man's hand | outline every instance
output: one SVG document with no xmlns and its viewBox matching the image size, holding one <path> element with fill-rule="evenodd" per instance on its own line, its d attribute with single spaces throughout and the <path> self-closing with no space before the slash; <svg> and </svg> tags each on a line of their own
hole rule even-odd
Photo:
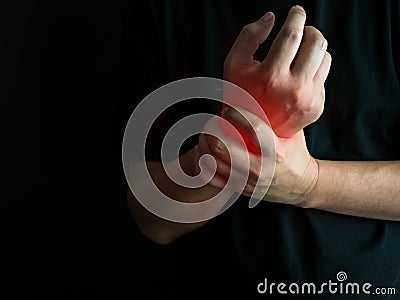
<svg viewBox="0 0 400 300">
<path fill-rule="evenodd" d="M 195 155 L 195 159 L 204 154 L 210 154 L 216 159 L 217 165 L 217 171 L 214 177 L 208 184 L 221 189 L 227 181 L 228 177 L 233 175 L 230 171 L 231 167 L 238 171 L 240 176 L 247 176 L 247 182 L 246 186 L 243 192 L 244 195 L 251 196 L 259 179 L 257 187 L 264 194 L 268 191 L 264 199 L 270 201 L 296 205 L 300 206 L 304 205 L 303 201 L 313 188 L 316 182 L 318 173 L 318 165 L 315 159 L 311 157 L 307 149 L 303 132 L 302 130 L 290 138 L 282 138 L 275 136 L 276 144 L 276 152 L 275 163 L 276 163 L 274 176 L 269 187 L 270 178 L 265 178 L 265 172 L 270 166 L 266 164 L 271 164 L 271 158 L 265 157 L 249 152 L 247 148 L 240 147 L 238 143 L 231 139 L 227 136 L 222 138 L 230 144 L 225 145 L 218 139 L 209 135 L 203 134 L 199 137 L 198 151 L 199 155 Z M 255 115 L 245 110 L 241 109 L 236 110 L 230 108 L 223 110 L 223 117 L 236 127 L 238 131 L 242 132 L 252 139 L 253 146 L 259 144 L 255 139 L 257 131 L 261 144 L 268 139 L 271 131 L 268 125 Z M 250 166 L 248 177 L 247 172 L 248 166 Z M 246 118 L 252 123 L 248 124 Z M 271 145 L 264 145 L 265 148 Z M 249 157 L 249 161 L 245 158 Z"/>
<path fill-rule="evenodd" d="M 259 20 L 244 27 L 238 37 L 227 57 L 224 66 L 224 78 L 240 86 L 251 94 L 258 102 L 266 114 L 275 133 L 280 137 L 291 137 L 318 119 L 323 110 L 325 95 L 324 86 L 331 64 L 331 57 L 327 50 L 327 42 L 323 35 L 314 27 L 305 26 L 306 14 L 302 7 L 296 6 L 290 10 L 285 23 L 273 43 L 265 59 L 261 62 L 254 60 L 253 56 L 259 46 L 268 36 L 274 24 L 274 16 L 270 11 Z M 228 104 L 237 107 L 242 107 L 257 115 L 257 112 L 247 107 L 245 103 L 240 103 L 240 99 L 227 99 Z"/>
</svg>

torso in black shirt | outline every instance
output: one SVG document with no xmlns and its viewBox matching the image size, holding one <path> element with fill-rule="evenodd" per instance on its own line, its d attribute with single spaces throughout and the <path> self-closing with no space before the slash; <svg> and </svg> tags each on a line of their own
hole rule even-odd
<svg viewBox="0 0 400 300">
<path fill-rule="evenodd" d="M 179 239 L 171 245 L 172 261 L 168 280 L 172 294 L 186 295 L 245 294 L 248 298 L 257 294 L 256 285 L 267 277 L 270 282 L 322 282 L 335 279 L 338 271 L 346 271 L 349 282 L 370 282 L 375 286 L 396 287 L 400 293 L 400 223 L 359 218 L 292 206 L 264 202 L 254 209 L 248 209 L 246 199 L 240 199 L 228 210 L 202 228 Z M 326 85 L 325 109 L 321 118 L 305 130 L 309 151 L 315 158 L 333 160 L 400 160 L 400 99 L 399 76 L 400 10 L 398 1 L 302 1 L 307 13 L 307 24 L 319 28 L 328 41 L 333 63 Z M 139 5 L 129 19 L 122 63 L 125 84 L 123 100 L 120 104 L 126 116 L 134 109 L 135 99 L 139 101 L 149 92 L 165 83 L 185 77 L 202 76 L 222 78 L 223 61 L 241 28 L 246 24 L 252 22 L 268 11 L 273 11 L 277 18 L 275 28 L 267 42 L 255 56 L 263 57 L 285 18 L 288 10 L 295 3 L 288 1 L 168 1 Z M 198 99 L 189 106 L 179 108 L 182 116 L 201 111 L 217 112 L 218 105 Z M 326 293 L 318 299 L 341 299 L 346 297 Z M 169 120 L 172 125 L 180 116 L 169 116 Z M 353 295 L 350 299 L 364 299 L 365 295 Z M 158 149 L 155 141 L 153 149 L 156 157 Z M 396 299 L 386 295 L 384 299 Z M 313 299 L 307 295 L 303 299 Z"/>
</svg>

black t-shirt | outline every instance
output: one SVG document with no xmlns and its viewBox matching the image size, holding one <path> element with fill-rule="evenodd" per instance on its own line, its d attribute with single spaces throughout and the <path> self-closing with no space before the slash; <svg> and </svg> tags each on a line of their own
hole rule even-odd
<svg viewBox="0 0 400 300">
<path fill-rule="evenodd" d="M 257 284 L 265 278 L 270 282 L 310 281 L 323 282 L 335 278 L 339 271 L 347 272 L 349 281 L 368 281 L 377 286 L 396 287 L 399 294 L 400 229 L 398 223 L 362 219 L 264 202 L 249 210 L 246 197 L 206 225 L 166 246 L 156 245 L 140 234 L 126 205 L 127 187 L 122 169 L 121 150 L 123 131 L 129 116 L 139 101 L 156 88 L 179 78 L 202 76 L 222 78 L 223 61 L 242 26 L 257 19 L 267 11 L 272 10 L 278 18 L 271 37 L 255 56 L 263 57 L 293 4 L 301 4 L 307 11 L 307 24 L 317 26 L 328 39 L 333 63 L 326 85 L 326 106 L 321 119 L 306 129 L 307 144 L 312 155 L 322 159 L 380 160 L 399 159 L 400 99 L 399 95 L 400 9 L 399 1 L 267 1 L 134 1 L 20 1 L 1 1 L 1 72 L 5 75 L 2 79 L 0 115 L 5 124 L 2 137 L 2 174 L 6 175 L 2 182 L 0 202 L 1 275 L 0 294 L 38 296 L 130 296 L 135 299 L 150 298 L 165 299 L 211 297 L 215 295 L 251 297 L 257 294 Z M 181 117 L 198 111 L 217 112 L 219 107 L 215 103 L 200 100 L 164 116 L 162 122 L 172 123 Z M 155 136 L 153 154 L 156 159 L 160 136 Z M 262 295 L 269 299 L 276 299 L 277 295 Z M 329 294 L 324 294 L 320 299 L 330 299 Z"/>
<path fill-rule="evenodd" d="M 347 282 L 372 283 L 374 287 L 396 287 L 400 293 L 400 223 L 361 218 L 279 204 L 263 202 L 254 209 L 247 209 L 247 200 L 243 197 L 228 210 L 200 229 L 183 237 L 166 247 L 171 255 L 167 281 L 170 288 L 167 294 L 192 295 L 232 295 L 243 293 L 248 298 L 257 294 L 257 284 L 267 278 L 269 282 L 313 282 L 317 284 L 335 279 L 339 271 L 347 272 Z M 333 160 L 400 160 L 400 92 L 399 83 L 400 9 L 398 1 L 301 1 L 307 12 L 307 24 L 319 28 L 329 42 L 328 49 L 334 59 L 326 85 L 326 99 L 324 113 L 318 121 L 305 129 L 308 149 L 315 158 Z M 126 114 L 121 122 L 126 119 L 140 100 L 154 89 L 164 84 L 181 78 L 204 76 L 222 78 L 223 61 L 243 25 L 255 21 L 268 10 L 276 14 L 276 24 L 270 37 L 255 55 L 259 58 L 263 57 L 284 21 L 290 7 L 296 3 L 291 1 L 168 1 L 161 3 L 155 1 L 135 5 L 127 20 L 122 59 L 123 86 L 119 112 Z M 179 107 L 165 117 L 162 124 L 166 128 L 183 116 L 204 111 L 217 113 L 219 105 L 196 98 L 190 105 Z M 158 129 L 158 134 L 152 141 L 152 159 L 157 157 L 162 135 Z M 331 295 L 326 292 L 317 299 L 343 299 L 345 295 Z M 310 295 L 296 295 L 301 299 L 313 299 Z M 350 299 L 364 299 L 365 295 L 353 295 Z M 271 298 L 275 300 L 278 296 L 275 291 Z M 396 297 L 384 296 L 384 300 Z M 292 299 L 294 295 L 285 297 Z"/>
</svg>

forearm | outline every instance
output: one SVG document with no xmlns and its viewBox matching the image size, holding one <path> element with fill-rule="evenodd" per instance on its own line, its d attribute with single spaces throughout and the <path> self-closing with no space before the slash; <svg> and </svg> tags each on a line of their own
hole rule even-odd
<svg viewBox="0 0 400 300">
<path fill-rule="evenodd" d="M 317 160 L 318 166 L 318 178 L 314 188 L 306 198 L 303 206 L 310 208 L 314 208 L 342 214 L 377 219 L 400 221 L 400 161 L 367 161 L 361 162 Z"/>
<path fill-rule="evenodd" d="M 130 191 L 128 191 L 128 204 L 131 212 L 136 222 L 138 227 L 143 234 L 148 238 L 154 242 L 164 245 L 170 243 L 181 236 L 194 230 L 204 225 L 206 222 L 195 223 L 187 224 L 177 223 L 165 220 L 151 213 L 138 202 L 134 197 Z"/>
<path fill-rule="evenodd" d="M 128 202 L 131 213 L 134 217 L 139 228 L 143 234 L 153 241 L 160 244 L 168 244 L 179 237 L 204 225 L 206 221 L 202 222 L 186 224 L 168 221 L 153 214 L 141 205 L 134 197 L 130 191 L 128 191 Z M 171 198 L 183 202 L 199 202 L 204 201 L 216 195 L 220 190 L 210 186 L 206 186 L 199 188 L 191 189 L 180 186 L 173 182 L 167 175 L 160 162 L 149 162 L 148 165 L 149 172 L 155 183 L 160 190 Z M 193 149 L 180 157 L 180 163 L 184 171 L 190 175 L 194 175 L 193 162 Z"/>
</svg>

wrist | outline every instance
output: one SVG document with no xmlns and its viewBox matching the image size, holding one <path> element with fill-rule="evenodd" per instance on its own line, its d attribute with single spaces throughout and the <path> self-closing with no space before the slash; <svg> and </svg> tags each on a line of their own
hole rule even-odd
<svg viewBox="0 0 400 300">
<path fill-rule="evenodd" d="M 299 198 L 298 206 L 305 208 L 309 208 L 312 207 L 312 200 L 315 193 L 316 187 L 318 182 L 320 170 L 320 165 L 318 160 L 310 156 L 310 159 L 305 170 L 303 178 L 305 178 L 305 187 L 304 192 Z"/>
</svg>

